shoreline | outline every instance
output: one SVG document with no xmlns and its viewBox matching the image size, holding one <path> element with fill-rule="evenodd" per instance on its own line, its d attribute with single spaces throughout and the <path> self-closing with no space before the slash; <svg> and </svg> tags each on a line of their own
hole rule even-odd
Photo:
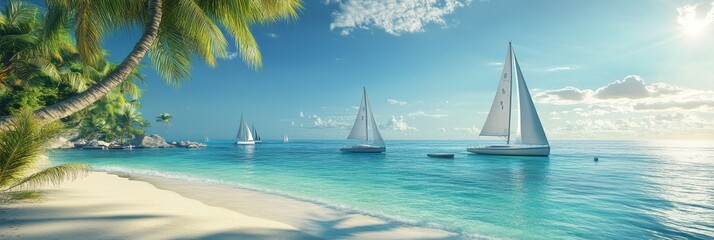
<svg viewBox="0 0 714 240">
<path fill-rule="evenodd" d="M 248 215 L 280 222 L 295 226 L 300 230 L 317 237 L 332 239 L 452 239 L 462 238 L 459 234 L 441 229 L 415 225 L 395 220 L 390 220 L 377 216 L 332 207 L 316 202 L 297 198 L 279 193 L 273 193 L 222 183 L 190 181 L 189 180 L 138 174 L 116 174 L 149 183 L 158 188 L 178 193 L 182 196 L 200 201 L 207 205 L 225 208 Z"/>
<path fill-rule="evenodd" d="M 415 226 L 400 222 L 385 220 L 377 217 L 335 209 L 320 204 L 284 196 L 218 183 L 199 182 L 156 176 L 95 171 L 84 178 L 63 184 L 59 188 L 42 188 L 45 197 L 40 203 L 16 203 L 0 206 L 0 238 L 27 239 L 58 238 L 73 238 L 91 236 L 104 239 L 128 238 L 135 239 L 177 238 L 210 239 L 252 238 L 265 239 L 450 239 L 462 238 L 458 234 L 439 229 Z M 117 228 L 128 228 L 132 232 L 123 234 L 110 231 L 104 232 L 104 228 Z M 166 227 L 158 223 L 171 219 Z"/>
</svg>

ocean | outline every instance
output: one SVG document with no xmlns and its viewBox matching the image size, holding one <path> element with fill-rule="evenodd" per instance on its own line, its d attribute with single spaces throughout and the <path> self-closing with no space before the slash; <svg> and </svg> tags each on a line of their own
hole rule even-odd
<svg viewBox="0 0 714 240">
<path fill-rule="evenodd" d="M 211 141 L 206 149 L 193 149 L 75 150 L 52 150 L 49 155 L 53 163 L 86 162 L 98 170 L 124 174 L 138 174 L 222 184 L 287 196 L 346 211 L 364 214 L 410 225 L 438 228 L 459 233 L 462 237 L 522 239 L 714 239 L 714 141 L 552 141 L 550 157 L 508 157 L 470 154 L 464 150 L 471 141 L 387 141 L 387 152 L 383 154 L 348 154 L 339 152 L 339 148 L 350 143 L 346 141 L 295 141 L 288 143 L 269 141 L 253 146 L 236 146 L 230 141 Z M 428 152 L 447 152 L 456 154 L 454 159 L 427 158 Z M 592 161 L 597 155 L 599 162 Z"/>
</svg>

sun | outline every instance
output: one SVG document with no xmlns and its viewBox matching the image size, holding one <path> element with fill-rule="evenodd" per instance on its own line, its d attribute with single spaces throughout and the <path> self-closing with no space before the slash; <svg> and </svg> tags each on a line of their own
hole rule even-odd
<svg viewBox="0 0 714 240">
<path fill-rule="evenodd" d="M 682 30 L 686 35 L 691 36 L 697 36 L 703 33 L 706 29 L 709 24 L 709 23 L 705 21 L 701 21 L 695 20 L 694 21 L 680 22 L 680 25 Z"/>
<path fill-rule="evenodd" d="M 704 17 L 697 17 L 697 5 L 686 5 L 681 7 L 677 9 L 679 16 L 677 17 L 677 21 L 683 33 L 689 36 L 696 36 L 701 34 L 707 30 L 708 26 L 714 22 L 714 1 L 712 7 L 705 15 Z"/>
</svg>

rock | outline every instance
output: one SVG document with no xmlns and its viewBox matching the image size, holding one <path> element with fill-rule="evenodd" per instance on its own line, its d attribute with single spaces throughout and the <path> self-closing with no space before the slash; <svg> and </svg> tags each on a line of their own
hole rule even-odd
<svg viewBox="0 0 714 240">
<path fill-rule="evenodd" d="M 68 138 L 63 137 L 59 137 L 56 139 L 48 145 L 49 148 L 54 149 L 63 149 L 74 148 L 75 146 L 76 145 L 67 139 Z"/>
<path fill-rule="evenodd" d="M 79 139 L 75 141 L 74 140 L 74 145 L 76 148 L 80 148 L 84 146 L 85 145 L 87 145 L 87 141 L 84 139 Z"/>
<path fill-rule="evenodd" d="M 101 146 L 105 147 L 109 147 L 110 145 L 111 144 L 100 140 L 98 140 L 95 139 L 90 141 L 85 145 L 87 145 L 95 147 Z"/>
<path fill-rule="evenodd" d="M 172 145 L 169 145 L 161 136 L 154 134 L 150 134 L 152 135 L 139 136 L 133 139 L 132 144 L 133 145 L 138 148 L 163 148 L 172 147 Z"/>
<path fill-rule="evenodd" d="M 205 147 L 208 145 L 201 143 L 189 141 L 181 141 L 174 144 L 178 147 L 189 148 L 200 148 Z"/>
</svg>

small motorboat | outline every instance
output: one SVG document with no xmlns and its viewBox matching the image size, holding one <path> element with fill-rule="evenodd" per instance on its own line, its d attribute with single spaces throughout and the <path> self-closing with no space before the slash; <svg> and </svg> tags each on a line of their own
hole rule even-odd
<svg viewBox="0 0 714 240">
<path fill-rule="evenodd" d="M 454 154 L 450 153 L 428 153 L 427 156 L 433 158 L 454 158 Z"/>
</svg>

